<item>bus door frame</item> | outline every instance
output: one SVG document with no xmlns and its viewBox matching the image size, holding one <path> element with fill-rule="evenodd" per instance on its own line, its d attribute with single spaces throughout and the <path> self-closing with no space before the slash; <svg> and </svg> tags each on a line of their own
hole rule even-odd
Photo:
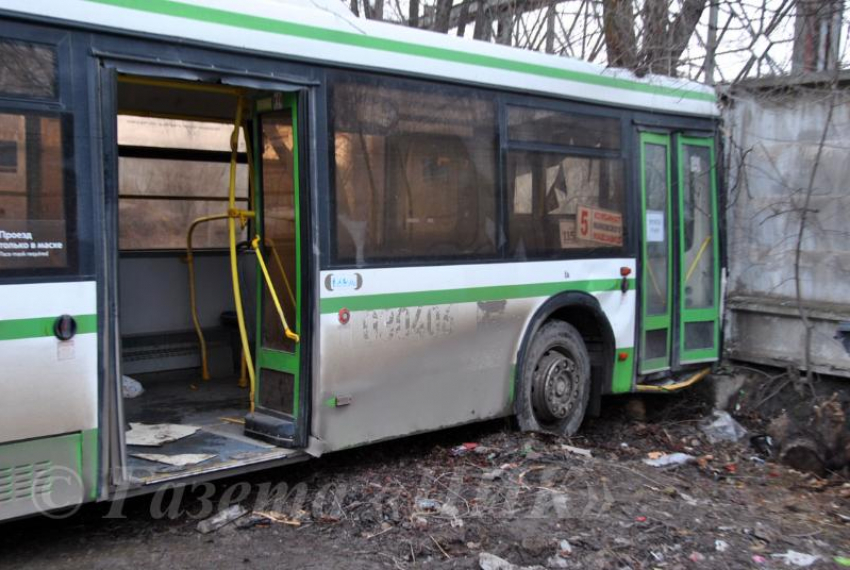
<svg viewBox="0 0 850 570">
<path fill-rule="evenodd" d="M 724 269 L 722 250 L 723 237 L 721 218 L 722 209 L 719 152 L 716 135 L 711 131 L 674 126 L 651 125 L 636 128 L 637 159 L 638 217 L 639 221 L 638 310 L 637 343 L 638 347 L 637 370 L 638 377 L 668 375 L 692 364 L 719 361 L 722 345 L 722 273 Z M 685 228 L 682 223 L 686 168 L 683 157 L 685 146 L 708 147 L 710 159 L 712 224 L 713 234 L 710 247 L 713 260 L 713 306 L 707 309 L 691 309 L 687 307 L 684 278 L 689 269 L 686 265 L 683 245 Z M 647 263 L 647 227 L 645 146 L 651 144 L 664 146 L 667 151 L 667 199 L 665 220 L 663 225 L 667 240 L 667 315 L 647 315 L 647 297 L 650 284 Z M 690 322 L 713 322 L 713 347 L 699 351 L 685 350 L 684 327 Z M 647 332 L 667 328 L 667 356 L 644 362 Z"/>
<path fill-rule="evenodd" d="M 121 345 L 118 308 L 118 209 L 119 203 L 117 117 L 118 110 L 117 91 L 119 74 L 170 80 L 197 81 L 201 83 L 219 83 L 261 92 L 265 91 L 295 93 L 299 101 L 299 138 L 301 142 L 299 185 L 301 189 L 300 215 L 302 304 L 301 335 L 303 344 L 300 365 L 302 413 L 298 419 L 299 443 L 306 448 L 311 423 L 313 335 L 315 328 L 315 292 L 313 233 L 314 215 L 312 201 L 316 186 L 314 154 L 316 150 L 314 109 L 319 82 L 303 77 L 274 78 L 249 72 L 242 74 L 232 69 L 217 69 L 214 63 L 220 59 L 214 54 L 209 55 L 210 67 L 148 59 L 150 55 L 144 56 L 94 52 L 97 70 L 95 102 L 102 132 L 104 237 L 103 307 L 107 308 L 104 318 L 104 371 L 103 400 L 101 414 L 104 431 L 102 469 L 107 473 L 104 481 L 114 497 L 127 493 L 139 485 L 131 480 L 126 469 L 127 448 L 124 432 L 125 423 L 121 382 Z M 220 471 L 187 473 L 187 478 L 202 480 L 217 477 Z M 237 465 L 227 472 L 241 471 Z"/>
</svg>

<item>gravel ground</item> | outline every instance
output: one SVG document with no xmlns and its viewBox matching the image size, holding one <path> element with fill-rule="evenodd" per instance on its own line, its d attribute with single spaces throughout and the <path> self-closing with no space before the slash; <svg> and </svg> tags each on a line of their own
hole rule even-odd
<svg viewBox="0 0 850 570">
<path fill-rule="evenodd" d="M 0 568 L 213 568 L 477 568 L 487 566 L 489 553 L 520 567 L 567 568 L 793 568 L 796 562 L 811 562 L 810 568 L 837 568 L 836 557 L 850 556 L 850 485 L 842 472 L 818 478 L 772 462 L 766 450 L 752 447 L 750 438 L 765 424 L 754 412 L 737 414 L 751 433 L 737 443 L 710 443 L 697 424 L 710 412 L 710 405 L 697 391 L 681 395 L 615 399 L 605 402 L 602 417 L 587 421 L 580 436 L 569 439 L 519 433 L 507 422 L 491 422 L 334 454 L 306 464 L 128 501 L 122 505 L 91 505 L 65 520 L 37 518 L 4 524 L 0 544 Z M 231 505 L 241 505 L 248 514 L 216 531 L 204 534 L 196 530 L 200 519 Z M 662 468 L 646 465 L 645 460 L 683 452 L 694 458 L 684 465 Z"/>
</svg>

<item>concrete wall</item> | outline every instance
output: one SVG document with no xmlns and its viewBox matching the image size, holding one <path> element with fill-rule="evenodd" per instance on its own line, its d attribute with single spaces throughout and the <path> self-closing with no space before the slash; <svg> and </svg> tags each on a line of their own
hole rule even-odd
<svg viewBox="0 0 850 570">
<path fill-rule="evenodd" d="M 737 88 L 729 92 L 724 112 L 726 172 L 727 176 L 727 248 L 729 259 L 726 348 L 730 357 L 755 362 L 804 367 L 804 330 L 797 305 L 795 267 L 798 235 L 805 196 L 830 106 L 835 106 L 814 182 L 809 215 L 800 255 L 800 282 L 804 306 L 814 325 L 812 341 L 813 370 L 850 377 L 850 356 L 835 336 L 840 321 L 850 321 L 850 88 L 843 86 L 835 95 L 828 89 L 798 86 L 791 88 Z"/>
</svg>

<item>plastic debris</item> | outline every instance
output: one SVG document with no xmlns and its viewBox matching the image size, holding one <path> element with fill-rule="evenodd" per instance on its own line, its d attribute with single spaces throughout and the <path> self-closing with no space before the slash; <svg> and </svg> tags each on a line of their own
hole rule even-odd
<svg viewBox="0 0 850 570">
<path fill-rule="evenodd" d="M 128 376 L 124 375 L 122 377 L 122 392 L 123 398 L 132 399 L 142 395 L 145 391 L 143 385 L 138 381 Z"/>
<path fill-rule="evenodd" d="M 746 429 L 742 426 L 727 412 L 719 410 L 714 410 L 709 418 L 704 419 L 699 425 L 700 430 L 703 431 L 711 443 L 728 442 L 737 442 L 747 434 Z"/>
<path fill-rule="evenodd" d="M 479 565 L 482 570 L 543 570 L 543 567 L 539 566 L 518 566 L 490 553 L 483 552 L 479 554 Z"/>
<path fill-rule="evenodd" d="M 766 434 L 761 434 L 750 437 L 750 445 L 760 454 L 767 457 L 771 457 L 773 455 L 774 447 L 774 442 L 772 437 Z"/>
<path fill-rule="evenodd" d="M 417 508 L 420 512 L 431 513 L 435 513 L 441 511 L 441 504 L 438 500 L 424 498 L 417 500 L 416 504 Z"/>
<path fill-rule="evenodd" d="M 768 560 L 764 557 L 760 555 L 753 555 L 752 558 L 753 562 L 757 564 L 766 564 Z"/>
<path fill-rule="evenodd" d="M 850 567 L 850 557 L 839 556 L 835 556 L 833 559 L 835 563 L 841 566 L 848 567 Z"/>
<path fill-rule="evenodd" d="M 655 467 L 667 467 L 684 465 L 691 462 L 696 461 L 696 457 L 683 453 L 674 453 L 672 454 L 664 455 L 654 458 L 644 459 L 643 462 L 648 465 Z"/>
<path fill-rule="evenodd" d="M 197 529 L 200 533 L 205 534 L 211 533 L 244 516 L 249 512 L 246 508 L 240 505 L 234 505 L 219 512 L 215 515 L 198 523 Z"/>
<path fill-rule="evenodd" d="M 501 478 L 504 474 L 504 469 L 493 469 L 482 474 L 481 479 L 488 481 L 494 481 Z"/>
<path fill-rule="evenodd" d="M 564 539 L 559 542 L 559 554 L 562 556 L 566 556 L 571 555 L 573 551 L 572 546 L 568 540 Z"/>
<path fill-rule="evenodd" d="M 585 449 L 572 446 L 568 445 L 561 445 L 561 448 L 566 451 L 573 454 L 582 456 L 587 458 L 591 458 L 592 454 L 590 450 Z"/>
<path fill-rule="evenodd" d="M 820 556 L 803 553 L 791 550 L 789 550 L 784 553 L 776 554 L 772 554 L 771 557 L 783 560 L 785 564 L 789 566 L 806 567 L 810 566 L 820 559 Z"/>
<path fill-rule="evenodd" d="M 690 554 L 689 559 L 693 562 L 698 563 L 696 562 L 701 562 L 705 560 L 705 556 L 698 552 L 695 551 Z"/>
<path fill-rule="evenodd" d="M 452 456 L 461 456 L 475 450 L 480 445 L 477 443 L 464 443 L 460 445 L 455 447 L 451 451 Z"/>
<path fill-rule="evenodd" d="M 559 555 L 555 555 L 549 557 L 546 562 L 547 568 L 568 568 L 569 564 L 567 560 Z"/>
<path fill-rule="evenodd" d="M 717 539 L 719 540 L 715 540 L 715 550 L 718 552 L 724 552 L 728 550 L 729 546 L 729 545 L 726 541 Z"/>
<path fill-rule="evenodd" d="M 439 509 L 440 514 L 453 518 L 457 517 L 459 514 L 459 509 L 455 506 L 449 503 L 444 503 L 446 504 L 441 505 Z"/>
</svg>

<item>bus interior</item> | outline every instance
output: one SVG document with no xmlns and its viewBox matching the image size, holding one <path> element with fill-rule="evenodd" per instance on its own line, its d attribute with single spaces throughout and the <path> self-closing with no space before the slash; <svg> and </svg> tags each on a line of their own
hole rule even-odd
<svg viewBox="0 0 850 570">
<path fill-rule="evenodd" d="M 237 320 L 229 246 L 228 214 L 231 177 L 231 141 L 237 108 L 248 90 L 224 86 L 120 76 L 116 95 L 118 218 L 118 283 L 121 380 L 128 480 L 140 483 L 284 457 L 292 452 L 244 434 L 244 417 L 252 410 L 250 387 Z M 256 232 L 253 220 L 237 220 L 238 279 L 249 342 L 253 342 L 257 325 L 257 273 L 249 238 Z M 251 211 L 248 124 L 243 122 L 235 158 L 235 208 Z M 283 250 L 283 266 L 291 266 L 290 246 Z"/>
</svg>

